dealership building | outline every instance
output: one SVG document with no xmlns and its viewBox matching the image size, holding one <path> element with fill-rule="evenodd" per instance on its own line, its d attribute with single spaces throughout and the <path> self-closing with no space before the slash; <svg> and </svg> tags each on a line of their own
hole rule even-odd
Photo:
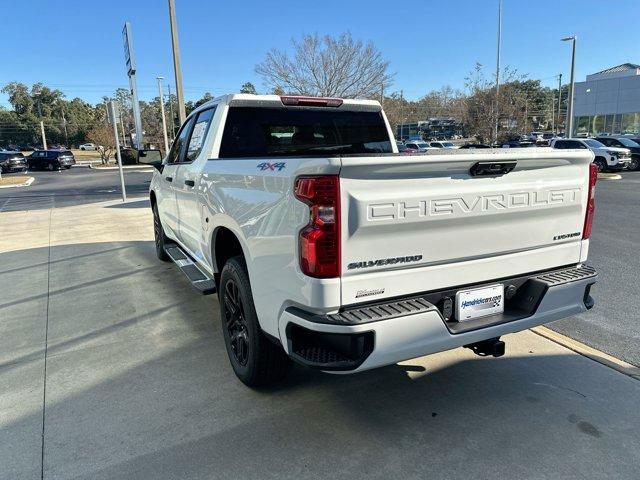
<svg viewBox="0 0 640 480">
<path fill-rule="evenodd" d="M 578 136 L 609 134 L 640 134 L 640 65 L 625 63 L 587 76 L 585 82 L 575 82 L 574 119 L 574 134 Z"/>
</svg>

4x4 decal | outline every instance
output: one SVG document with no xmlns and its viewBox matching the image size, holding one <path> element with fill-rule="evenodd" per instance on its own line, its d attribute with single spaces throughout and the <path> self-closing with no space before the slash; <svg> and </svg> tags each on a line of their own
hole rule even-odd
<svg viewBox="0 0 640 480">
<path fill-rule="evenodd" d="M 282 171 L 286 166 L 286 162 L 264 162 L 257 165 L 257 168 L 262 171 Z"/>
</svg>

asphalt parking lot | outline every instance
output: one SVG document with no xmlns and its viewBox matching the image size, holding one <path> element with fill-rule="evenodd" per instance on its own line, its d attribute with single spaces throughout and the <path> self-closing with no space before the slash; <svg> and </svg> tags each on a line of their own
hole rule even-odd
<svg viewBox="0 0 640 480">
<path fill-rule="evenodd" d="M 561 320 L 550 325 L 551 328 L 566 335 L 640 367 L 640 314 L 637 303 L 640 292 L 640 283 L 637 278 L 640 267 L 640 214 L 638 210 L 640 203 L 640 172 L 622 172 L 622 180 L 599 180 L 596 189 L 596 213 L 590 245 L 589 262 L 599 271 L 599 280 L 591 292 L 597 303 L 592 310 L 584 314 Z"/>
<path fill-rule="evenodd" d="M 35 178 L 34 184 L 27 188 L 0 189 L 0 212 L 57 208 L 74 205 L 98 202 L 121 197 L 119 175 L 117 170 L 104 170 L 78 167 L 57 172 L 37 171 L 32 171 L 27 174 Z M 125 170 L 125 186 L 128 197 L 135 198 L 148 195 L 151 174 L 148 169 Z M 5 174 L 5 176 L 14 176 L 19 174 Z"/>
<path fill-rule="evenodd" d="M 285 383 L 271 390 L 251 391 L 236 380 L 228 363 L 220 331 L 217 298 L 198 296 L 174 266 L 157 261 L 154 254 L 150 212 L 144 195 L 149 173 L 129 178 L 133 198 L 124 205 L 114 192 L 100 192 L 118 173 L 72 170 L 57 176 L 37 178 L 39 190 L 0 191 L 0 409 L 0 478 L 146 478 L 498 478 L 529 479 L 640 478 L 640 383 L 528 331 L 506 337 L 508 355 L 498 359 L 483 359 L 462 348 L 353 376 L 334 376 L 296 368 Z M 629 172 L 622 181 L 600 181 L 591 260 L 601 271 L 593 318 L 586 315 L 554 324 L 568 334 L 586 333 L 586 341 L 601 335 L 607 348 L 635 354 L 632 335 L 638 335 L 638 313 L 634 311 L 632 289 L 613 295 L 625 280 L 630 288 L 635 285 L 633 250 L 637 220 L 633 218 L 640 178 Z M 611 335 L 591 334 L 593 325 L 602 327 Z M 49 206 L 32 204 L 35 198 L 49 198 Z M 627 337 L 613 334 L 617 328 L 627 328 Z"/>
</svg>

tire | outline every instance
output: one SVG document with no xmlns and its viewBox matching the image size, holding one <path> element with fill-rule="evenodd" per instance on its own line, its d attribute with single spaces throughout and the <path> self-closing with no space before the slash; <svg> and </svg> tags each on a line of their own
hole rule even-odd
<svg viewBox="0 0 640 480">
<path fill-rule="evenodd" d="M 50 171 L 54 171 L 55 169 L 54 165 L 52 164 L 54 163 L 48 163 L 47 168 Z"/>
<path fill-rule="evenodd" d="M 629 170 L 636 171 L 640 169 L 640 160 L 637 156 L 635 157 L 632 156 L 632 157 L 629 164 L 628 165 L 627 169 Z"/>
<path fill-rule="evenodd" d="M 220 314 L 224 341 L 231 365 L 237 377 L 246 385 L 250 387 L 256 387 L 267 386 L 283 379 L 286 375 L 291 365 L 291 361 L 282 348 L 267 338 L 260 328 L 253 301 L 250 283 L 245 263 L 243 257 L 237 256 L 228 260 L 222 269 L 219 294 Z"/>
<path fill-rule="evenodd" d="M 597 166 L 598 170 L 598 172 L 605 172 L 607 169 L 607 164 L 605 160 L 599 157 L 595 159 L 593 163 Z"/>
<path fill-rule="evenodd" d="M 168 239 L 165 234 L 162 226 L 157 208 L 157 204 L 153 206 L 154 235 L 154 240 L 157 258 L 166 262 L 170 260 L 170 258 L 166 252 L 165 247 Z"/>
</svg>

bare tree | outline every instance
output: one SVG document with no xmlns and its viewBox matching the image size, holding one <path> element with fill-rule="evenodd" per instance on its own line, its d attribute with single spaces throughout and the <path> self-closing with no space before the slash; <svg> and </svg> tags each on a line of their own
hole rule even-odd
<svg viewBox="0 0 640 480">
<path fill-rule="evenodd" d="M 512 87 L 526 77 L 507 67 L 501 74 L 502 82 L 500 92 L 496 102 L 496 97 L 494 85 L 496 79 L 484 76 L 483 66 L 479 62 L 466 79 L 465 85 L 468 90 L 464 119 L 468 132 L 477 137 L 479 141 L 488 142 L 493 138 L 493 131 L 496 120 L 496 103 L 498 104 L 499 119 L 499 140 L 506 140 L 517 134 L 522 128 L 518 123 L 518 118 L 522 118 L 522 112 L 526 103 L 521 90 Z"/>
<path fill-rule="evenodd" d="M 102 164 L 107 165 L 113 149 L 115 151 L 115 142 L 113 134 L 113 128 L 109 125 L 100 123 L 96 125 L 87 133 L 86 137 L 88 141 L 95 144 L 98 148 L 101 158 Z"/>
<path fill-rule="evenodd" d="M 343 33 L 337 38 L 329 36 L 304 35 L 300 41 L 292 40 L 293 56 L 282 50 L 273 49 L 268 52 L 265 60 L 256 66 L 255 72 L 262 77 L 265 84 L 270 90 L 280 90 L 290 93 L 304 95 L 350 98 L 377 97 L 382 89 L 391 85 L 393 75 L 388 72 L 389 62 L 384 60 L 379 50 L 370 42 L 364 43 L 359 40 L 354 40 L 349 33 Z"/>
</svg>

